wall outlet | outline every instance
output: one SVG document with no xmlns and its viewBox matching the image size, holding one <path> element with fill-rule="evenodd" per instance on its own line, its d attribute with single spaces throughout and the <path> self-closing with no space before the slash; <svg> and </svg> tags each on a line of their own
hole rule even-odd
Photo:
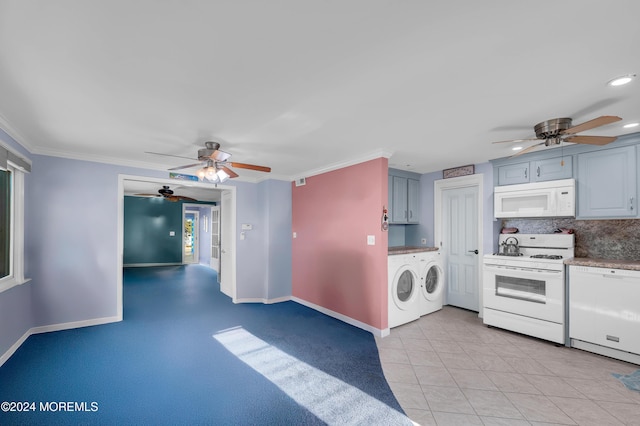
<svg viewBox="0 0 640 426">
<path fill-rule="evenodd" d="M 293 237 L 294 239 L 297 238 L 297 232 L 293 232 Z"/>
<path fill-rule="evenodd" d="M 424 245 L 426 245 L 427 241 L 426 242 L 426 238 L 422 238 L 421 240 L 421 244 Z"/>
<path fill-rule="evenodd" d="M 368 235 L 367 238 L 367 245 L 375 245 L 375 235 Z"/>
</svg>

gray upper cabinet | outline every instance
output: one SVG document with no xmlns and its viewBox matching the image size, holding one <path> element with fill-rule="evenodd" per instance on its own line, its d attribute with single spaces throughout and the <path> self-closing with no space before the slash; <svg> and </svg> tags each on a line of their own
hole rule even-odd
<svg viewBox="0 0 640 426">
<path fill-rule="evenodd" d="M 635 146 L 622 147 L 578 154 L 577 159 L 578 207 L 577 218 L 620 218 L 637 217 L 636 171 L 635 166 L 636 159 Z"/>
<path fill-rule="evenodd" d="M 572 178 L 572 156 L 565 156 L 563 157 L 557 157 L 541 160 L 531 162 L 531 181 L 544 181 L 566 179 Z"/>
<path fill-rule="evenodd" d="M 507 185 L 554 180 L 572 178 L 572 156 L 565 156 L 526 162 L 522 162 L 505 165 L 498 167 L 498 186 Z"/>
<path fill-rule="evenodd" d="M 498 185 L 508 185 L 526 183 L 530 182 L 529 162 L 524 162 L 522 163 L 518 163 L 501 166 L 498 169 Z"/>
<path fill-rule="evenodd" d="M 396 176 L 389 177 L 390 216 L 390 222 L 396 224 L 419 223 L 419 213 L 418 209 L 419 203 L 419 180 Z"/>
</svg>

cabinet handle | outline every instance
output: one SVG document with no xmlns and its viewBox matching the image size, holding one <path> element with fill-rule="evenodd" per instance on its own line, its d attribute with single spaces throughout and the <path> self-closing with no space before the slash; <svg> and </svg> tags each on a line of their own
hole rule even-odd
<svg viewBox="0 0 640 426">
<path fill-rule="evenodd" d="M 537 177 L 540 177 L 540 166 L 538 166 L 537 169 Z"/>
<path fill-rule="evenodd" d="M 631 197 L 630 200 L 630 210 L 633 211 L 634 209 L 634 197 Z"/>
<path fill-rule="evenodd" d="M 606 335 L 606 340 L 612 341 L 614 342 L 618 342 L 620 341 L 619 337 L 616 336 Z"/>
<path fill-rule="evenodd" d="M 528 169 L 526 167 L 524 170 L 524 178 L 527 178 Z"/>
<path fill-rule="evenodd" d="M 404 214 L 404 218 L 406 219 L 408 217 L 407 212 L 405 209 Z"/>
</svg>

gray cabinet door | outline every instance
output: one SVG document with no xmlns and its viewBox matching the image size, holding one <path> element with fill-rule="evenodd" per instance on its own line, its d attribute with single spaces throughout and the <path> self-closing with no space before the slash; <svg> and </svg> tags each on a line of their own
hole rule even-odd
<svg viewBox="0 0 640 426">
<path fill-rule="evenodd" d="M 586 218 L 637 217 L 637 210 L 635 162 L 636 161 L 635 146 L 629 146 L 578 154 L 577 188 L 578 204 L 577 218 Z"/>
<path fill-rule="evenodd" d="M 391 218 L 393 223 L 406 223 L 408 215 L 407 206 L 407 178 L 393 176 L 392 181 L 393 186 L 392 207 L 392 214 Z"/>
<path fill-rule="evenodd" d="M 522 162 L 524 163 L 519 163 L 502 166 L 498 167 L 498 185 L 506 185 L 526 183 L 530 182 L 529 162 Z"/>
<path fill-rule="evenodd" d="M 531 177 L 532 181 L 547 181 L 552 180 L 567 179 L 572 177 L 572 156 L 566 156 L 562 157 L 558 157 L 531 162 Z"/>
<path fill-rule="evenodd" d="M 407 223 L 419 223 L 419 181 L 414 179 L 407 179 L 407 208 L 408 212 L 407 217 Z"/>
</svg>

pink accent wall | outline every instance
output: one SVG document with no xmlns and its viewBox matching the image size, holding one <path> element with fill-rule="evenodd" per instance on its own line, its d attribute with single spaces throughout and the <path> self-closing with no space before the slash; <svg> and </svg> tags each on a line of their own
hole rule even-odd
<svg viewBox="0 0 640 426">
<path fill-rule="evenodd" d="M 307 178 L 305 186 L 292 186 L 292 229 L 297 235 L 292 244 L 292 292 L 293 296 L 349 317 L 379 329 L 386 329 L 388 325 L 388 277 L 387 273 L 388 233 L 381 230 L 382 208 L 387 205 L 388 189 L 388 159 L 380 158 Z M 367 245 L 367 235 L 375 235 L 375 246 Z"/>
</svg>

